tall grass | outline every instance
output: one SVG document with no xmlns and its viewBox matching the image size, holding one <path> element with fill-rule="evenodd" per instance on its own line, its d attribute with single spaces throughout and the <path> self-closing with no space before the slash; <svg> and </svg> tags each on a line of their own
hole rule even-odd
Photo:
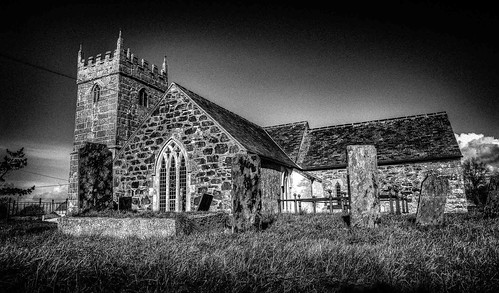
<svg viewBox="0 0 499 293">
<path fill-rule="evenodd" d="M 118 239 L 99 237 L 71 237 L 52 230 L 40 228 L 27 232 L 21 227 L 0 230 L 0 291 L 59 292 L 167 292 L 348 292 L 352 291 L 393 292 L 499 292 L 499 220 L 475 217 L 468 215 L 448 215 L 447 224 L 440 227 L 418 227 L 412 224 L 411 218 L 406 216 L 383 216 L 380 228 L 348 230 L 340 216 L 325 214 L 313 215 L 282 215 L 266 231 L 237 234 L 204 233 L 161 239 L 140 240 L 136 238 Z"/>
</svg>

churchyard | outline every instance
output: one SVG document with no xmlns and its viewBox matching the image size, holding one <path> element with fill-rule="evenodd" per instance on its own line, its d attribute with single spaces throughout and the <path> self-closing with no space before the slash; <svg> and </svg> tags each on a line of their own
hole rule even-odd
<svg viewBox="0 0 499 293">
<path fill-rule="evenodd" d="M 349 211 L 316 214 L 298 213 L 261 214 L 257 203 L 261 194 L 257 185 L 239 185 L 233 196 L 233 214 L 204 212 L 164 213 L 103 210 L 60 219 L 58 223 L 42 221 L 10 221 L 0 223 L 0 291 L 7 292 L 237 292 L 497 292 L 499 288 L 499 218 L 475 211 L 464 213 L 444 213 L 445 196 L 449 191 L 448 181 L 437 174 L 429 174 L 423 182 L 418 208 L 416 214 L 379 214 L 375 149 L 369 146 L 352 146 L 347 149 L 349 159 L 350 197 Z M 237 181 L 247 182 L 258 177 L 257 157 L 239 156 L 235 161 L 232 177 Z"/>
<path fill-rule="evenodd" d="M 75 237 L 59 232 L 53 222 L 0 223 L 0 292 L 142 292 L 173 291 L 182 292 L 414 292 L 497 292 L 499 285 L 497 266 L 499 262 L 499 219 L 485 219 L 481 214 L 463 214 L 446 214 L 445 224 L 438 226 L 415 226 L 415 215 L 382 215 L 377 228 L 348 228 L 339 214 L 280 214 L 266 230 L 237 233 L 204 232 L 168 237 L 155 237 L 144 239 L 133 237 L 120 238 L 96 236 Z"/>
</svg>

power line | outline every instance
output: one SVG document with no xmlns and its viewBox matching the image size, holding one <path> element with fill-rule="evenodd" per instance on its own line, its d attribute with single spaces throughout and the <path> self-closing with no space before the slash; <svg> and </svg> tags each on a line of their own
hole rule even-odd
<svg viewBox="0 0 499 293">
<path fill-rule="evenodd" d="M 36 186 L 35 184 L 35 189 L 40 188 L 54 187 L 65 186 L 70 184 L 68 183 L 64 184 L 52 185 Z"/>
<path fill-rule="evenodd" d="M 33 67 L 47 72 L 61 76 L 77 81 L 77 78 L 63 73 L 58 72 L 54 70 L 38 65 L 32 63 L 21 59 L 10 56 L 3 53 L 0 53 L 0 57 L 2 57 L 22 64 L 25 65 Z M 106 89 L 112 91 L 119 92 L 118 90 L 114 89 L 104 86 L 101 88 Z"/>
<path fill-rule="evenodd" d="M 69 179 L 65 179 L 51 176 L 38 173 L 34 172 L 32 172 L 24 170 L 17 170 L 23 172 L 37 175 L 50 178 L 61 180 L 67 181 Z"/>
<path fill-rule="evenodd" d="M 61 76 L 74 80 L 77 78 L 49 69 L 42 66 L 31 63 L 17 58 L 0 53 L 0 56 L 7 59 L 23 64 L 29 66 L 42 70 Z"/>
</svg>

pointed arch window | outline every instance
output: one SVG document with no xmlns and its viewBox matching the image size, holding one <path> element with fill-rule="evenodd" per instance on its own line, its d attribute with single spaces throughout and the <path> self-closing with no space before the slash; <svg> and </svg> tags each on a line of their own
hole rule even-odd
<svg viewBox="0 0 499 293">
<path fill-rule="evenodd" d="M 145 88 L 143 88 L 139 90 L 138 97 L 138 103 L 140 106 L 147 107 L 148 105 L 148 96 L 146 92 Z"/>
<path fill-rule="evenodd" d="M 101 90 L 100 86 L 97 84 L 95 84 L 92 89 L 93 102 L 95 103 L 99 101 L 100 100 Z"/>
<path fill-rule="evenodd" d="M 159 172 L 160 178 L 159 195 L 160 193 L 159 202 L 159 207 L 160 211 L 166 211 L 166 199 L 167 185 L 166 187 L 167 175 L 166 162 L 164 158 L 161 158 L 161 167 Z"/>
<path fill-rule="evenodd" d="M 338 197 L 341 196 L 341 186 L 338 181 L 335 186 L 336 190 L 336 194 Z"/>
<path fill-rule="evenodd" d="M 186 154 L 185 150 L 178 144 L 172 140 L 163 148 L 163 150 L 158 158 L 158 165 L 159 169 L 157 174 L 158 176 L 157 188 L 159 196 L 159 211 L 173 211 L 178 212 L 191 210 L 189 209 L 190 202 L 187 190 L 187 169 Z"/>
</svg>

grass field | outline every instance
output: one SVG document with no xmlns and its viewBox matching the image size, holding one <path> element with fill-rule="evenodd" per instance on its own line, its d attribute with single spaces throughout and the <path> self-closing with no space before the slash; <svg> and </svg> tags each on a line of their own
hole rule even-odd
<svg viewBox="0 0 499 293">
<path fill-rule="evenodd" d="M 447 215 L 447 224 L 441 227 L 426 228 L 413 226 L 410 216 L 384 216 L 379 229 L 348 229 L 339 216 L 327 214 L 312 215 L 282 215 L 266 231 L 237 234 L 198 234 L 165 239 L 115 239 L 96 237 L 75 238 L 58 233 L 50 223 L 34 222 L 27 223 L 0 223 L 0 291 L 5 292 L 183 292 L 451 292 L 499 292 L 499 219 L 485 219 L 471 215 Z"/>
</svg>

